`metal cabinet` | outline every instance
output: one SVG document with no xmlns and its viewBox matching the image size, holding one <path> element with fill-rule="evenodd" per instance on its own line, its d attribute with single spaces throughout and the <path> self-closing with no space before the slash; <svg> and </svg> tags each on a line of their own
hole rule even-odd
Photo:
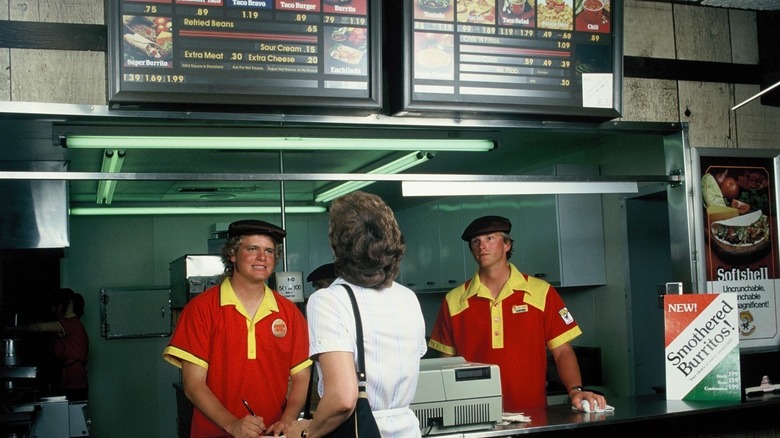
<svg viewBox="0 0 780 438">
<path fill-rule="evenodd" d="M 520 241 L 515 250 L 518 268 L 525 273 L 539 277 L 557 286 L 584 286 L 606 284 L 606 264 L 601 195 L 597 194 L 587 195 L 533 195 L 520 198 L 519 232 Z M 598 167 L 572 165 L 570 166 L 556 166 L 549 171 L 556 175 L 598 174 Z"/>
<path fill-rule="evenodd" d="M 397 218 L 405 238 L 407 247 L 402 266 L 400 282 L 416 292 L 449 290 L 465 280 L 464 254 L 467 249 L 459 237 L 462 232 L 462 214 L 460 200 L 445 200 L 430 202 L 399 212 Z"/>
<path fill-rule="evenodd" d="M 102 335 L 107 339 L 147 337 L 163 337 L 171 335 L 171 320 L 170 289 L 166 286 L 151 286 L 138 288 L 103 288 L 100 292 L 101 316 L 101 327 Z"/>
</svg>

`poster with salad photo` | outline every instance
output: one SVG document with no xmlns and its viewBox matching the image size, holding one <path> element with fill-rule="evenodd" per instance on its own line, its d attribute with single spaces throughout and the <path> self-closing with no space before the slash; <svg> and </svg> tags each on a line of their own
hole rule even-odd
<svg viewBox="0 0 780 438">
<path fill-rule="evenodd" d="M 772 158 L 740 157 L 719 157 L 701 157 L 701 186 L 706 252 L 705 256 L 707 291 L 711 293 L 732 293 L 737 295 L 740 341 L 752 341 L 775 338 L 777 331 L 777 282 L 778 276 L 776 210 L 774 188 L 774 166 Z"/>
</svg>

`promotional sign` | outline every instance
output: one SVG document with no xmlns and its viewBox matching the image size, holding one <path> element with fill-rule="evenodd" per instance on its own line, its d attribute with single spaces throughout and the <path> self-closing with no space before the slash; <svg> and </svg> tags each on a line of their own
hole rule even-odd
<svg viewBox="0 0 780 438">
<path fill-rule="evenodd" d="M 771 345 L 778 334 L 778 311 L 777 307 L 778 283 L 778 248 L 774 166 L 772 158 L 733 156 L 701 157 L 701 185 L 705 247 L 706 288 L 709 293 L 733 294 L 738 298 L 739 333 L 742 347 Z"/>
<path fill-rule="evenodd" d="M 741 400 L 741 391 L 737 298 L 735 294 L 683 294 L 683 295 L 664 295 L 665 347 L 666 398 L 670 400 Z"/>
<path fill-rule="evenodd" d="M 293 302 L 300 303 L 304 302 L 303 285 L 303 273 L 300 271 L 283 271 L 275 273 L 276 289 L 281 295 Z"/>
<path fill-rule="evenodd" d="M 621 1 L 599 0 L 406 0 L 405 31 L 405 68 L 403 73 L 406 78 L 404 110 L 427 109 L 467 109 L 477 111 L 580 115 L 613 117 L 619 116 L 622 74 Z"/>
<path fill-rule="evenodd" d="M 371 17 L 379 14 L 376 0 L 112 0 L 107 2 L 110 64 L 110 102 L 207 103 L 245 105 L 263 104 L 378 108 L 380 104 L 379 45 L 379 26 Z"/>
</svg>

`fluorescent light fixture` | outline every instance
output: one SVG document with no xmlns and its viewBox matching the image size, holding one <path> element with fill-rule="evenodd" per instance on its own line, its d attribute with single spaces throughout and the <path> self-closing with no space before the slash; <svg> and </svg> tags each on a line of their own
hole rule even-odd
<svg viewBox="0 0 780 438">
<path fill-rule="evenodd" d="M 250 207 L 246 206 L 224 207 L 226 206 L 185 207 L 167 206 L 165 207 L 76 207 L 70 208 L 69 215 L 88 216 L 127 215 L 180 215 L 193 214 L 197 215 L 210 214 L 278 214 L 282 211 L 281 207 L 265 206 Z M 287 206 L 284 210 L 285 214 L 323 213 L 328 210 L 323 206 Z"/>
<path fill-rule="evenodd" d="M 107 149 L 104 153 L 101 168 L 101 172 L 106 173 L 118 173 L 121 169 L 125 156 L 125 150 Z M 98 184 L 96 204 L 111 204 L 117 182 L 116 180 L 100 180 Z"/>
<path fill-rule="evenodd" d="M 396 174 L 427 161 L 432 158 L 431 154 L 416 151 L 365 173 L 370 174 Z M 328 202 L 334 199 L 347 194 L 374 183 L 376 181 L 350 181 L 338 185 L 317 195 L 314 202 Z"/>
<path fill-rule="evenodd" d="M 574 182 L 568 181 L 557 182 L 509 181 L 441 181 L 420 182 L 414 181 L 402 181 L 402 196 L 442 196 L 505 195 L 563 194 L 594 194 L 617 193 L 638 193 L 638 186 L 636 182 L 590 181 L 584 182 L 578 181 Z"/>
<path fill-rule="evenodd" d="M 345 138 L 297 137 L 217 137 L 157 136 L 105 136 L 73 135 L 66 138 L 65 143 L 68 148 L 131 149 L 211 149 L 254 150 L 316 150 L 339 151 L 364 150 L 409 151 L 451 151 L 470 152 L 489 151 L 495 147 L 494 140 L 474 139 L 421 139 L 417 138 L 401 139 Z"/>
<path fill-rule="evenodd" d="M 738 104 L 731 108 L 732 112 L 744 105 L 759 97 L 768 92 L 779 86 L 780 86 L 780 82 L 777 82 L 771 86 L 761 91 L 753 96 Z"/>
</svg>

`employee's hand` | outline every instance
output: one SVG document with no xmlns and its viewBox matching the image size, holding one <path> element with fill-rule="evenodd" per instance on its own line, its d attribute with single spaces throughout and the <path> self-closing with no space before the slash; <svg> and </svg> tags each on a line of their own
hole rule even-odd
<svg viewBox="0 0 780 438">
<path fill-rule="evenodd" d="M 582 400 L 588 400 L 590 406 L 590 410 L 594 412 L 598 409 L 594 408 L 597 407 L 602 410 L 606 407 L 607 403 L 605 398 L 603 395 L 588 391 L 580 390 L 574 390 L 569 393 L 572 406 L 581 411 L 585 411 L 582 405 Z"/>
<path fill-rule="evenodd" d="M 240 419 L 236 419 L 233 423 L 231 423 L 228 431 L 230 435 L 236 438 L 256 438 L 260 437 L 265 429 L 265 425 L 262 418 L 250 415 L 248 415 Z"/>
</svg>

